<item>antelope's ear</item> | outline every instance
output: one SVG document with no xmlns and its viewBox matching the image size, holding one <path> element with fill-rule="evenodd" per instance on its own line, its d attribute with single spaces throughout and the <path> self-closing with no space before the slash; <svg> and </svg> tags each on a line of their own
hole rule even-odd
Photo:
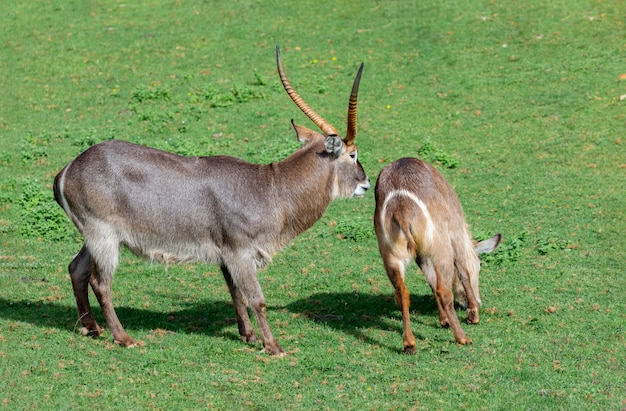
<svg viewBox="0 0 626 411">
<path fill-rule="evenodd" d="M 312 141 L 316 135 L 320 134 L 306 127 L 299 125 L 295 124 L 291 119 L 291 123 L 294 130 L 296 134 L 297 139 L 301 142 L 304 143 Z"/>
<path fill-rule="evenodd" d="M 501 234 L 496 234 L 491 238 L 484 240 L 480 242 L 475 245 L 475 250 L 477 255 L 480 254 L 494 251 L 498 246 L 501 240 Z"/>
<path fill-rule="evenodd" d="M 333 155 L 334 157 L 338 157 L 343 154 L 345 150 L 343 142 L 341 138 L 335 135 L 326 136 L 324 144 L 326 152 Z"/>
</svg>

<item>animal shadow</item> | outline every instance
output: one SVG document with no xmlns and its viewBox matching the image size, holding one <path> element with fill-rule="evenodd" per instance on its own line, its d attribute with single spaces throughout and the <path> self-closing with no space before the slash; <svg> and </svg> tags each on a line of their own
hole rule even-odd
<svg viewBox="0 0 626 411">
<path fill-rule="evenodd" d="M 315 294 L 288 304 L 284 308 L 293 313 L 303 315 L 312 321 L 322 322 L 327 326 L 355 337 L 370 344 L 384 347 L 394 352 L 402 352 L 402 325 L 400 312 L 394 300 L 393 293 L 385 294 L 341 293 L 324 292 Z M 420 317 L 414 320 L 414 332 L 417 331 L 416 338 L 425 338 L 419 335 L 419 328 L 425 326 L 432 326 L 432 318 L 437 318 L 437 308 L 432 293 L 423 295 L 411 295 L 411 312 L 413 316 L 416 312 Z M 371 329 L 387 331 L 397 334 L 395 343 L 387 344 L 372 337 Z"/>
<path fill-rule="evenodd" d="M 268 305 L 269 312 L 285 309 L 292 313 L 302 315 L 314 322 L 322 322 L 328 327 L 355 337 L 370 344 L 382 346 L 394 352 L 402 352 L 401 345 L 402 326 L 400 313 L 391 293 L 386 294 L 342 293 L 322 292 L 292 302 L 283 307 Z M 116 310 L 126 329 L 131 333 L 138 330 L 155 330 L 159 329 L 179 333 L 196 333 L 214 337 L 218 336 L 235 341 L 240 341 L 231 300 L 219 300 L 205 299 L 199 302 L 191 302 L 180 308 L 169 311 L 160 311 L 119 305 Z M 56 328 L 60 330 L 76 330 L 80 327 L 75 306 L 46 301 L 16 300 L 0 298 L 0 317 L 14 321 L 28 323 L 39 327 Z M 424 338 L 419 335 L 420 327 L 434 325 L 429 317 L 436 318 L 437 310 L 433 296 L 429 294 L 411 296 L 411 307 L 412 315 L 419 315 L 412 323 L 417 339 Z M 397 344 L 387 344 L 372 337 L 370 329 L 376 329 L 397 334 Z M 99 306 L 92 304 L 94 315 L 101 326 L 107 327 Z M 106 338 L 111 337 L 107 331 Z"/>
<path fill-rule="evenodd" d="M 189 303 L 181 309 L 169 311 L 161 311 L 125 306 L 116 306 L 116 310 L 126 329 L 132 333 L 132 330 L 154 330 L 158 329 L 170 331 L 177 333 L 198 333 L 213 336 L 220 336 L 233 340 L 240 340 L 237 329 L 233 306 L 231 300 L 212 300 L 206 299 L 199 302 Z M 78 320 L 76 307 L 53 302 L 22 300 L 13 300 L 0 298 L 0 318 L 29 323 L 36 326 L 69 330 L 81 328 Z M 100 326 L 107 327 L 99 306 L 92 304 L 94 315 Z M 106 338 L 111 337 L 107 331 Z"/>
</svg>

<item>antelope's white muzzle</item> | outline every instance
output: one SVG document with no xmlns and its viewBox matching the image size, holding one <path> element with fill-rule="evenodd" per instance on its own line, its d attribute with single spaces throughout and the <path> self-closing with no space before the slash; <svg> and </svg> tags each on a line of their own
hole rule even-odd
<svg viewBox="0 0 626 411">
<path fill-rule="evenodd" d="M 352 196 L 359 197 L 363 196 L 368 189 L 370 189 L 371 186 L 368 178 L 365 184 L 359 184 L 355 190 Z"/>
</svg>

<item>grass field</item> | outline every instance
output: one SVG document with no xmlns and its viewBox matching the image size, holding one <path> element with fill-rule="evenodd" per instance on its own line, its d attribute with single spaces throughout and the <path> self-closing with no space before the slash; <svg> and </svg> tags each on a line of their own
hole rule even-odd
<svg viewBox="0 0 626 411">
<path fill-rule="evenodd" d="M 156 1 L 4 1 L 0 18 L 0 409 L 65 409 L 436 410 L 626 410 L 626 250 L 624 205 L 626 201 L 626 4 L 623 0 L 435 1 Z M 334 202 L 321 220 L 276 256 L 272 264 L 259 275 L 267 301 L 270 326 L 288 355 L 276 359 L 240 341 L 228 292 L 218 267 L 197 265 L 163 267 L 146 263 L 125 252 L 113 285 L 118 316 L 130 334 L 144 344 L 129 350 L 112 344 L 109 332 L 97 341 L 77 334 L 77 313 L 66 267 L 82 244 L 79 235 L 53 200 L 51 188 L 55 173 L 90 145 L 113 137 L 188 155 L 230 154 L 262 164 L 280 160 L 299 147 L 288 120 L 313 127 L 282 90 L 275 68 L 274 46 L 281 45 L 284 64 L 294 86 L 313 108 L 343 132 L 350 85 L 360 62 L 366 63 L 359 96 L 358 157 L 374 183 L 381 168 L 402 156 L 419 156 L 436 165 L 456 189 L 475 237 L 485 238 L 500 231 L 504 240 L 497 252 L 483 260 L 481 325 L 464 327 L 473 345 L 456 346 L 451 331 L 439 328 L 433 295 L 415 266 L 408 277 L 417 354 L 402 355 L 401 318 L 379 256 L 372 224 L 374 195 Z M 95 318 L 105 325 L 98 307 Z"/>
</svg>

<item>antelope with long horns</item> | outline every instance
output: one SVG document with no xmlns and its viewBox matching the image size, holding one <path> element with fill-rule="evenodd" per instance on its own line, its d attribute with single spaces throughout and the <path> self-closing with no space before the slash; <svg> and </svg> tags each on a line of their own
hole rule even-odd
<svg viewBox="0 0 626 411">
<path fill-rule="evenodd" d="M 479 291 L 479 279 L 480 263 L 478 254 L 495 250 L 501 239 L 500 233 L 478 244 L 473 243 L 464 218 L 462 207 L 454 190 L 436 168 L 416 158 L 402 158 L 392 163 L 381 171 L 375 187 L 376 204 L 374 222 L 379 248 L 387 274 L 395 289 L 395 300 L 401 310 L 403 325 L 403 341 L 405 354 L 415 352 L 416 341 L 410 327 L 409 309 L 410 297 L 404 281 L 405 271 L 411 260 L 415 261 L 422 271 L 435 296 L 441 326 L 452 328 L 457 344 L 471 343 L 462 329 L 454 307 L 454 296 L 467 310 L 469 323 L 475 324 L 479 322 L 478 310 L 481 303 Z"/>
<path fill-rule="evenodd" d="M 239 333 L 245 342 L 258 342 L 249 317 L 247 307 L 254 313 L 265 352 L 271 355 L 285 353 L 272 334 L 266 315 L 266 302 L 257 277 L 257 270 L 267 265 L 274 254 L 297 236 L 312 226 L 323 214 L 333 199 L 340 197 L 362 196 L 371 184 L 358 159 L 355 145 L 357 96 L 363 63 L 357 71 L 349 101 L 347 132 L 343 140 L 331 125 L 308 106 L 292 87 L 285 74 L 278 46 L 276 52 L 278 72 L 284 88 L 295 103 L 323 133 L 292 123 L 297 137 L 304 145 L 282 161 L 265 165 L 252 164 L 240 159 L 226 156 L 202 157 L 186 157 L 122 141 L 111 140 L 92 146 L 61 170 L 54 180 L 54 197 L 84 237 L 84 245 L 68 266 L 83 334 L 97 337 L 104 333 L 95 320 L 88 299 L 89 285 L 96 296 L 114 341 L 122 346 L 131 347 L 137 344 L 122 327 L 113 306 L 111 284 L 119 261 L 120 245 L 124 245 L 135 254 L 148 260 L 166 263 L 197 261 L 220 265 L 234 305 Z"/>
</svg>

